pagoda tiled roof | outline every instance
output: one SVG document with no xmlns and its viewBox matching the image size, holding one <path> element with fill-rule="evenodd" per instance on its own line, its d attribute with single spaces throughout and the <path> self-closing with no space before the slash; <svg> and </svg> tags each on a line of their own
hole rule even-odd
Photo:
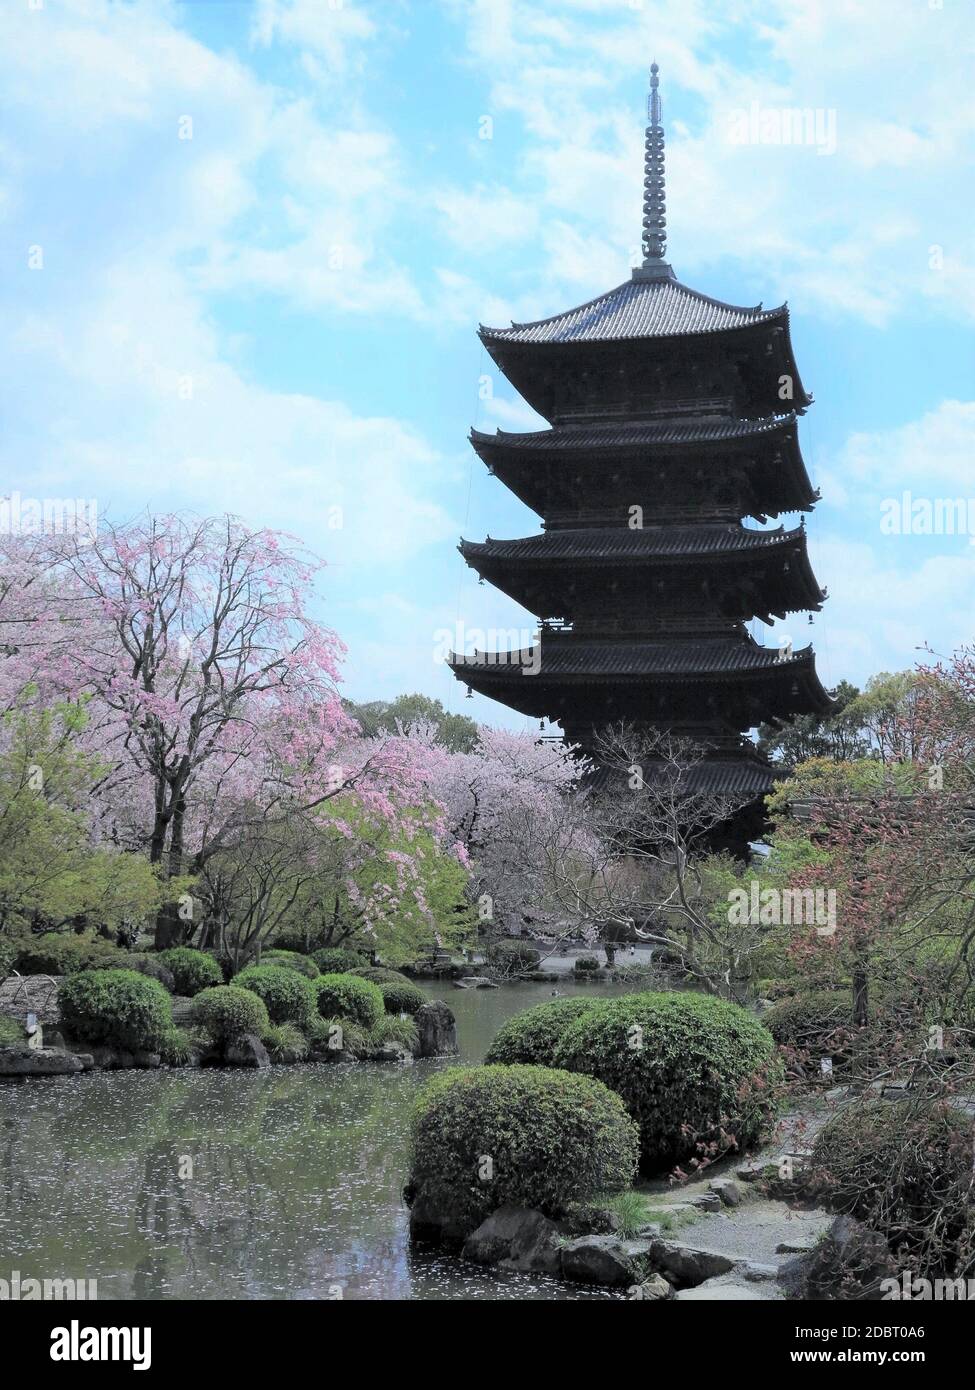
<svg viewBox="0 0 975 1390">
<path fill-rule="evenodd" d="M 791 669 L 812 667 L 813 651 L 811 646 L 796 651 L 789 657 L 783 658 L 778 647 L 762 647 L 752 641 L 738 638 L 649 641 L 624 640 L 588 642 L 561 635 L 543 642 L 537 676 L 523 672 L 532 666 L 533 649 L 511 653 L 476 653 L 468 656 L 452 655 L 448 663 L 462 679 L 466 669 L 480 676 L 494 674 L 529 680 L 552 678 L 646 678 L 678 678 L 689 681 L 712 676 L 782 672 Z"/>
<path fill-rule="evenodd" d="M 544 450 L 616 448 L 629 446 L 698 444 L 756 438 L 773 434 L 796 424 L 798 415 L 791 412 L 782 416 L 771 416 L 758 419 L 711 419 L 684 423 L 670 420 L 561 426 L 552 429 L 526 432 L 507 432 L 499 429 L 493 434 L 471 429 L 471 443 L 517 448 Z"/>
<path fill-rule="evenodd" d="M 770 766 L 754 758 L 743 756 L 739 758 L 707 758 L 681 769 L 679 783 L 673 783 L 673 769 L 662 765 L 658 773 L 652 760 L 643 763 L 643 778 L 651 787 L 656 779 L 689 795 L 718 794 L 749 796 L 761 796 L 767 794 L 783 776 Z M 612 789 L 623 777 L 613 769 L 598 765 L 586 777 L 587 784 L 596 790 Z"/>
<path fill-rule="evenodd" d="M 606 559 L 642 560 L 724 555 L 787 548 L 802 540 L 805 531 L 800 527 L 787 530 L 781 527 L 765 531 L 725 525 L 693 525 L 635 529 L 626 526 L 554 530 L 532 537 L 509 540 L 488 540 L 483 543 L 462 541 L 459 547 L 468 561 L 484 558 L 542 562 L 567 560 Z"/>
<path fill-rule="evenodd" d="M 613 341 L 637 338 L 664 338 L 731 330 L 788 317 L 786 305 L 766 311 L 761 306 L 743 307 L 730 305 L 689 288 L 673 278 L 635 278 L 578 307 L 535 322 L 514 323 L 507 329 L 481 326 L 479 332 L 483 340 L 517 343 L 557 343 Z"/>
</svg>

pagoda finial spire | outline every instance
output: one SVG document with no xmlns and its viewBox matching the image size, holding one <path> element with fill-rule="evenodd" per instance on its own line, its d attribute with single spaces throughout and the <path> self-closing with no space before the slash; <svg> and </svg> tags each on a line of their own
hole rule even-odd
<svg viewBox="0 0 975 1390">
<path fill-rule="evenodd" d="M 650 70 L 650 92 L 648 100 L 648 125 L 646 130 L 643 213 L 643 268 L 651 268 L 662 264 L 666 248 L 665 185 L 664 166 L 664 133 L 661 120 L 661 105 L 659 91 L 658 65 L 653 61 Z"/>
</svg>

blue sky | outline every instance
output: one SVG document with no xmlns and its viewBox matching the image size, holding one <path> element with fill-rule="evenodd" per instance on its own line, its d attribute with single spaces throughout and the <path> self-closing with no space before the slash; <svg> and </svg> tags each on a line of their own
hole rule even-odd
<svg viewBox="0 0 975 1390">
<path fill-rule="evenodd" d="M 96 497 L 100 513 L 121 520 L 145 508 L 225 511 L 294 532 L 327 559 L 319 613 L 347 642 L 346 693 L 362 700 L 419 688 L 486 722 L 523 723 L 480 697 L 470 702 L 435 657 L 439 629 L 531 627 L 531 618 L 468 572 L 454 548 L 459 537 L 530 535 L 538 521 L 487 474 L 466 443 L 467 430 L 540 426 L 482 353 L 475 327 L 557 313 L 623 281 L 638 251 L 647 64 L 659 61 L 667 140 L 669 258 L 682 281 L 734 304 L 790 302 L 794 346 L 805 386 L 817 397 L 799 433 L 810 473 L 824 497 L 808 522 L 814 567 L 832 597 L 814 625 L 784 624 L 800 644 L 812 637 L 826 684 L 912 664 L 925 641 L 941 653 L 973 640 L 975 549 L 968 534 L 885 534 L 883 499 L 975 499 L 973 172 L 975 22 L 961 0 L 354 0 L 4 0 L 0 10 L 0 175 L 2 490 L 32 497 Z M 835 149 L 771 142 L 778 112 L 809 109 L 835 130 Z M 741 139 L 740 115 L 760 112 L 759 138 Z"/>
</svg>

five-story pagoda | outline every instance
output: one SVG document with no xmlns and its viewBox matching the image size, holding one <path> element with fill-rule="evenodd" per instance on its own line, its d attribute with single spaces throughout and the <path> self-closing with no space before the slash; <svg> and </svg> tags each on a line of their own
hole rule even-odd
<svg viewBox="0 0 975 1390">
<path fill-rule="evenodd" d="M 830 711 L 832 703 L 816 675 L 812 647 L 762 646 L 753 641 L 744 624 L 820 608 L 824 598 L 809 564 L 804 527 L 764 529 L 742 525 L 812 508 L 815 501 L 797 441 L 797 418 L 811 402 L 800 381 L 790 344 L 788 309 L 734 308 L 682 285 L 665 259 L 664 145 L 656 64 L 652 66 L 646 141 L 642 264 L 627 281 L 591 302 L 541 321 L 479 331 L 482 341 L 502 373 L 552 428 L 529 434 L 471 432 L 472 445 L 492 473 L 542 517 L 542 535 L 459 545 L 468 565 L 539 618 L 539 646 L 519 653 L 454 654 L 449 664 L 465 684 L 525 714 L 559 722 L 568 741 L 591 748 L 596 729 L 621 720 L 692 739 L 708 753 L 693 773 L 698 789 L 760 799 L 773 785 L 773 772 L 744 733 L 762 722 Z"/>
</svg>

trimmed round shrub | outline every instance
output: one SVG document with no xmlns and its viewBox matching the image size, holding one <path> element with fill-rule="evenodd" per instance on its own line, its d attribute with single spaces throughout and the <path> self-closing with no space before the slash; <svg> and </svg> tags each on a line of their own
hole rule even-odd
<svg viewBox="0 0 975 1390">
<path fill-rule="evenodd" d="M 221 1044 L 234 1041 L 248 1034 L 264 1035 L 270 1026 L 267 1010 L 262 1000 L 250 990 L 231 985 L 219 985 L 202 991 L 194 997 L 191 1009 L 193 1023 L 205 1031 L 214 1043 Z"/>
<path fill-rule="evenodd" d="M 380 985 L 388 983 L 412 983 L 404 973 L 386 967 L 374 966 L 360 966 L 347 972 L 338 972 L 351 974 L 359 978 L 365 979 Z"/>
<path fill-rule="evenodd" d="M 348 1019 L 368 1029 L 373 1028 L 384 1015 L 385 1009 L 382 993 L 378 985 L 349 974 L 322 974 L 312 987 L 316 991 L 318 1012 L 324 1018 Z"/>
<path fill-rule="evenodd" d="M 236 987 L 251 990 L 263 1001 L 272 1024 L 293 1023 L 303 1030 L 309 1025 L 316 1012 L 315 983 L 292 969 L 274 965 L 246 967 L 232 982 Z"/>
<path fill-rule="evenodd" d="M 412 1016 L 428 1001 L 426 996 L 418 986 L 407 980 L 396 980 L 389 982 L 383 982 L 378 985 L 382 995 L 387 1015 L 406 1014 Z"/>
<path fill-rule="evenodd" d="M 275 949 L 262 954 L 262 964 L 279 966 L 295 970 L 309 979 L 316 979 L 320 973 L 319 968 L 311 957 L 292 951 Z"/>
<path fill-rule="evenodd" d="M 527 942 L 512 940 L 503 940 L 489 944 L 486 953 L 487 961 L 497 969 L 505 973 L 512 973 L 537 969 L 541 960 L 540 952 Z"/>
<path fill-rule="evenodd" d="M 523 1064 L 552 1066 L 556 1047 L 568 1027 L 598 1002 L 587 998 L 562 998 L 534 1006 L 508 1019 L 497 1033 L 486 1054 L 485 1062 L 495 1064 Z"/>
<path fill-rule="evenodd" d="M 594 956 L 580 956 L 575 958 L 573 966 L 574 972 L 584 974 L 597 972 L 600 968 L 600 961 Z"/>
<path fill-rule="evenodd" d="M 706 1151 L 711 1155 L 733 1146 L 744 1147 L 758 1139 L 775 1114 L 782 1069 L 771 1034 L 752 1015 L 730 1002 L 689 993 L 640 993 L 597 1002 L 571 1023 L 555 1046 L 555 1065 L 597 1077 L 619 1094 L 640 1128 L 643 1167 L 653 1172 Z"/>
<path fill-rule="evenodd" d="M 782 999 L 762 1015 L 762 1022 L 779 1045 L 796 1056 L 791 1058 L 801 1070 L 820 1071 L 820 1059 L 826 1056 L 833 1058 L 834 1066 L 840 1065 L 849 1052 L 852 1029 L 852 995 L 847 991 L 831 991 L 821 990 Z"/>
<path fill-rule="evenodd" d="M 159 953 L 159 958 L 173 976 L 176 994 L 183 996 L 194 996 L 204 989 L 221 985 L 224 981 L 223 973 L 217 961 L 207 953 L 185 946 L 169 948 Z"/>
<path fill-rule="evenodd" d="M 163 964 L 158 955 L 154 953 L 138 954 L 133 953 L 128 955 L 125 968 L 131 969 L 158 981 L 170 994 L 175 993 L 175 979 L 173 973 Z"/>
<path fill-rule="evenodd" d="M 412 1133 L 411 1180 L 416 1202 L 457 1233 L 473 1230 L 492 1211 L 506 1204 L 540 1210 L 549 1217 L 560 1217 L 570 1204 L 625 1190 L 634 1176 L 639 1148 L 637 1131 L 619 1098 L 597 1080 L 547 1068 L 524 1066 L 485 1066 L 474 1068 L 452 1068 L 434 1077 L 421 1094 L 415 1108 Z M 482 1174 L 485 1154 L 492 1160 L 492 1174 L 487 1181 Z"/>
<path fill-rule="evenodd" d="M 78 971 L 68 976 L 60 987 L 58 1000 L 62 1023 L 67 1033 L 76 1040 L 134 1051 L 156 1051 L 173 1025 L 171 997 L 160 983 L 134 971 L 118 969 Z"/>
<path fill-rule="evenodd" d="M 322 974 L 346 973 L 363 966 L 363 957 L 357 953 L 348 949 L 332 947 L 326 947 L 312 953 L 311 958 Z"/>
<path fill-rule="evenodd" d="M 68 975 L 82 970 L 99 969 L 126 968 L 128 954 L 103 938 L 86 935 L 56 933 L 52 932 L 30 938 L 22 942 L 12 967 L 22 975 L 45 974 L 55 976 Z"/>
<path fill-rule="evenodd" d="M 855 1102 L 836 1114 L 821 1130 L 814 1144 L 809 1183 L 835 1210 L 855 1216 L 883 1234 L 897 1257 L 910 1257 L 918 1273 L 950 1273 L 955 1266 L 958 1244 L 965 1239 L 975 1214 L 971 1190 L 971 1118 L 943 1102 L 933 1102 L 919 1097 L 891 1103 L 880 1098 Z"/>
</svg>

